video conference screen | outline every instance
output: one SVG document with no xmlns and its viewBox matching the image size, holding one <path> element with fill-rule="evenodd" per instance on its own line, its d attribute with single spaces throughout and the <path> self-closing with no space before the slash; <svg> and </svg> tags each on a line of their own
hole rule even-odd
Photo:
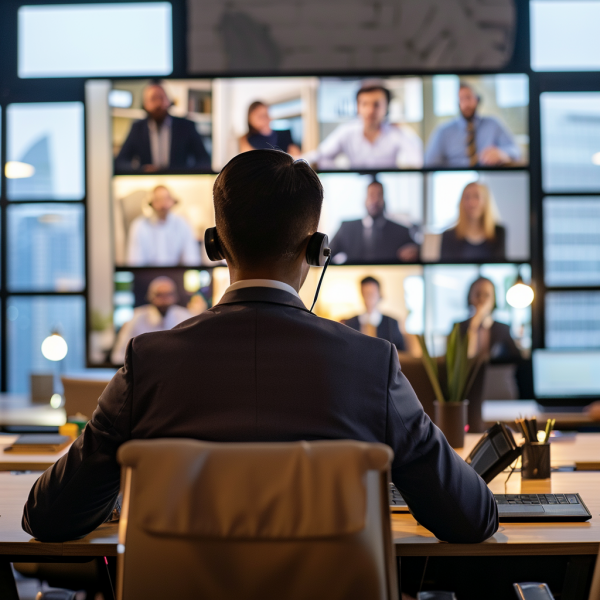
<svg viewBox="0 0 600 600">
<path fill-rule="evenodd" d="M 529 309 L 510 309 L 504 295 L 530 258 L 528 78 L 522 74 L 465 76 L 391 76 L 382 78 L 298 77 L 138 80 L 114 80 L 108 93 L 113 165 L 111 192 L 115 286 L 113 319 L 116 338 L 109 361 L 119 365 L 118 338 L 135 313 L 163 294 L 175 303 L 180 318 L 198 313 L 217 302 L 230 282 L 224 263 L 210 262 L 203 246 L 204 231 L 215 224 L 211 189 L 220 170 L 236 154 L 254 149 L 275 148 L 308 162 L 319 174 L 325 193 L 319 230 L 328 235 L 333 257 L 315 311 L 321 316 L 356 325 L 355 317 L 365 313 L 361 281 L 366 277 L 375 277 L 381 288 L 380 310 L 399 324 L 403 351 L 419 354 L 415 334 L 426 334 L 441 353 L 454 323 L 466 321 L 474 311 L 467 298 L 470 285 L 482 276 L 490 281 L 497 299 L 494 312 L 509 327 L 519 348 L 526 350 L 531 344 Z M 320 270 L 312 270 L 300 296 L 310 306 Z"/>
</svg>

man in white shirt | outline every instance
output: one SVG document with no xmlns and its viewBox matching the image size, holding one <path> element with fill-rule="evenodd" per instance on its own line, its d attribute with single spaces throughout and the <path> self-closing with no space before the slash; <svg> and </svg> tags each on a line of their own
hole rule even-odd
<svg viewBox="0 0 600 600">
<path fill-rule="evenodd" d="M 192 316 L 189 310 L 176 304 L 178 298 L 177 287 L 173 280 L 164 276 L 156 278 L 150 283 L 147 296 L 149 304 L 136 308 L 132 319 L 123 325 L 118 335 L 111 357 L 113 364 L 123 364 L 128 342 L 134 337 L 143 333 L 169 330 Z"/>
<path fill-rule="evenodd" d="M 160 185 L 153 189 L 151 203 L 153 213 L 151 217 L 141 216 L 137 218 L 132 222 L 129 232 L 127 259 L 127 266 L 200 266 L 200 247 L 188 222 L 183 218 L 171 212 L 177 202 L 165 186 Z"/>
<path fill-rule="evenodd" d="M 423 147 L 421 139 L 408 128 L 390 124 L 386 119 L 391 95 L 388 89 L 376 81 L 368 81 L 363 83 L 356 96 L 358 119 L 340 125 L 322 142 L 317 150 L 307 153 L 304 157 L 308 162 L 316 164 L 319 169 L 333 169 L 341 167 L 337 157 L 345 157 L 348 169 L 377 169 L 420 168 L 423 164 Z"/>
</svg>

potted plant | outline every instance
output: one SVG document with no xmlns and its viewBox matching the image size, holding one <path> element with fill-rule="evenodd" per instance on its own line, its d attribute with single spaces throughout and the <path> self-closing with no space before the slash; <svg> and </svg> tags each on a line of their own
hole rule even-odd
<svg viewBox="0 0 600 600">
<path fill-rule="evenodd" d="M 473 385 L 481 363 L 477 358 L 469 358 L 468 353 L 469 340 L 467 335 L 462 335 L 457 323 L 448 338 L 445 358 L 446 368 L 446 380 L 442 381 L 439 375 L 437 360 L 430 355 L 423 335 L 418 337 L 422 352 L 422 360 L 436 397 L 434 404 L 435 415 L 434 420 L 436 424 L 442 431 L 453 448 L 459 448 L 464 446 L 464 437 L 467 421 L 468 395 Z"/>
</svg>

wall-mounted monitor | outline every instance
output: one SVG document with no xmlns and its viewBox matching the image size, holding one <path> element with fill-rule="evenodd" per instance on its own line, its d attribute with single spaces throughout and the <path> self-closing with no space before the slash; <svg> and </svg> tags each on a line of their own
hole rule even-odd
<svg viewBox="0 0 600 600">
<path fill-rule="evenodd" d="M 18 13 L 18 75 L 23 78 L 122 76 L 162 76 L 170 74 L 173 69 L 172 6 L 170 2 L 138 2 L 132 3 L 66 4 L 20 6 Z"/>
</svg>

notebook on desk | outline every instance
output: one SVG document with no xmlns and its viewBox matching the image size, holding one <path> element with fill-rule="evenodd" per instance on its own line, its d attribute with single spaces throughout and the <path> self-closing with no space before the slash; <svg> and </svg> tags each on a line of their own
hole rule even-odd
<svg viewBox="0 0 600 600">
<path fill-rule="evenodd" d="M 499 518 L 500 522 L 581 522 L 589 520 L 592 516 L 578 493 L 572 494 L 494 494 L 498 506 Z M 395 513 L 409 513 L 408 506 L 394 485 L 390 483 L 390 510 Z"/>
<path fill-rule="evenodd" d="M 16 441 L 4 449 L 5 453 L 35 454 L 56 453 L 68 446 L 72 441 L 70 437 L 56 434 L 26 434 L 18 437 Z"/>
</svg>

